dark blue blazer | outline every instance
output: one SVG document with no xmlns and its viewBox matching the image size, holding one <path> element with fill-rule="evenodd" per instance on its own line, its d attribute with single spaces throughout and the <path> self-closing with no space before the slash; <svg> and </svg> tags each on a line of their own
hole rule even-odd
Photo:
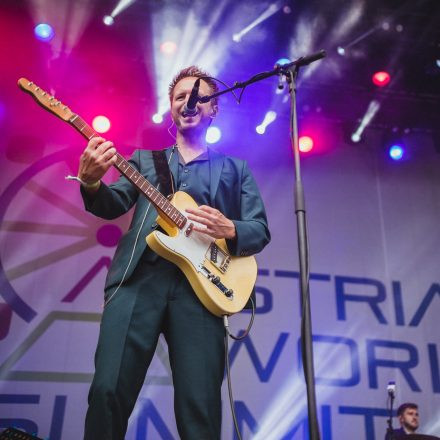
<svg viewBox="0 0 440 440">
<path fill-rule="evenodd" d="M 260 252 L 270 240 L 270 235 L 264 205 L 254 179 L 245 161 L 220 154 L 210 150 L 210 197 L 213 206 L 234 222 L 237 236 L 234 240 L 227 240 L 228 249 L 232 255 L 248 256 Z M 147 247 L 145 237 L 157 226 L 155 222 L 157 212 L 151 204 L 143 225 L 142 224 L 149 202 L 125 177 L 121 176 L 118 181 L 109 185 L 102 184 L 97 192 L 90 198 L 84 190 L 81 190 L 86 210 L 103 219 L 114 219 L 124 214 L 136 203 L 135 210 L 130 227 L 120 240 L 106 278 L 105 288 L 106 292 L 120 283 L 128 265 L 132 252 L 133 257 L 124 279 L 125 281 L 129 278 Z M 158 183 L 151 152 L 147 150 L 136 150 L 129 161 L 140 173 L 156 186 Z M 176 150 L 169 164 L 175 182 L 177 181 L 178 165 L 178 155 Z M 145 257 L 153 263 L 158 256 L 148 248 Z M 169 160 L 172 148 L 164 150 Z M 139 241 L 135 240 L 140 228 Z M 136 245 L 133 253 L 135 241 Z"/>
</svg>

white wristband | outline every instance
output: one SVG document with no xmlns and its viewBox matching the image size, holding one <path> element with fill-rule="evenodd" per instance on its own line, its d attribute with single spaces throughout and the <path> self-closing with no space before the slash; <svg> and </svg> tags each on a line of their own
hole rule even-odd
<svg viewBox="0 0 440 440">
<path fill-rule="evenodd" d="M 83 186 L 86 188 L 90 189 L 94 189 L 98 187 L 100 184 L 100 180 L 97 181 L 92 183 L 88 183 L 84 181 L 77 176 L 73 176 L 69 175 L 64 178 L 67 180 L 73 180 L 78 182 Z"/>
</svg>

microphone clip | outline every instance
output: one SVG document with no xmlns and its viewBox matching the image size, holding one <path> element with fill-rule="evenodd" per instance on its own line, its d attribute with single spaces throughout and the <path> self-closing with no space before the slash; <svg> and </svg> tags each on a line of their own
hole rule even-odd
<svg viewBox="0 0 440 440">
<path fill-rule="evenodd" d="M 388 394 L 391 398 L 395 398 L 396 386 L 396 385 L 395 381 L 389 381 L 387 386 L 387 390 Z"/>
</svg>

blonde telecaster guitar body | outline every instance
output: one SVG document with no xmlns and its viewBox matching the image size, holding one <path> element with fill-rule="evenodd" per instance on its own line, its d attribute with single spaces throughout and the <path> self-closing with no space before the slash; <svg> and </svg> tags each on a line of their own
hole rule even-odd
<svg viewBox="0 0 440 440">
<path fill-rule="evenodd" d="M 257 265 L 254 257 L 238 257 L 230 256 L 224 239 L 217 240 L 207 235 L 192 230 L 194 222 L 188 220 L 181 230 L 166 219 L 159 215 L 156 221 L 166 233 L 155 231 L 149 234 L 146 239 L 148 244 L 157 254 L 174 263 L 183 271 L 199 299 L 210 312 L 218 316 L 235 314 L 244 308 L 254 287 L 257 275 Z M 187 208 L 196 208 L 197 204 L 188 193 L 176 192 L 170 202 L 183 214 Z"/>
</svg>

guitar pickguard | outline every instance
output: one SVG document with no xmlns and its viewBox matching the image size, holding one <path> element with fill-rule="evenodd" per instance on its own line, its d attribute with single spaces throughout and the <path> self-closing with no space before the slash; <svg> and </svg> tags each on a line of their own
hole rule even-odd
<svg viewBox="0 0 440 440">
<path fill-rule="evenodd" d="M 199 232 L 193 231 L 188 235 L 185 234 L 185 230 L 179 230 L 179 232 L 176 236 L 172 237 L 158 231 L 154 232 L 156 236 L 163 245 L 173 252 L 176 253 L 185 258 L 189 261 L 197 272 L 201 272 L 201 266 L 204 265 L 206 256 L 210 251 L 211 244 L 213 244 L 215 240 L 213 238 Z"/>
</svg>

